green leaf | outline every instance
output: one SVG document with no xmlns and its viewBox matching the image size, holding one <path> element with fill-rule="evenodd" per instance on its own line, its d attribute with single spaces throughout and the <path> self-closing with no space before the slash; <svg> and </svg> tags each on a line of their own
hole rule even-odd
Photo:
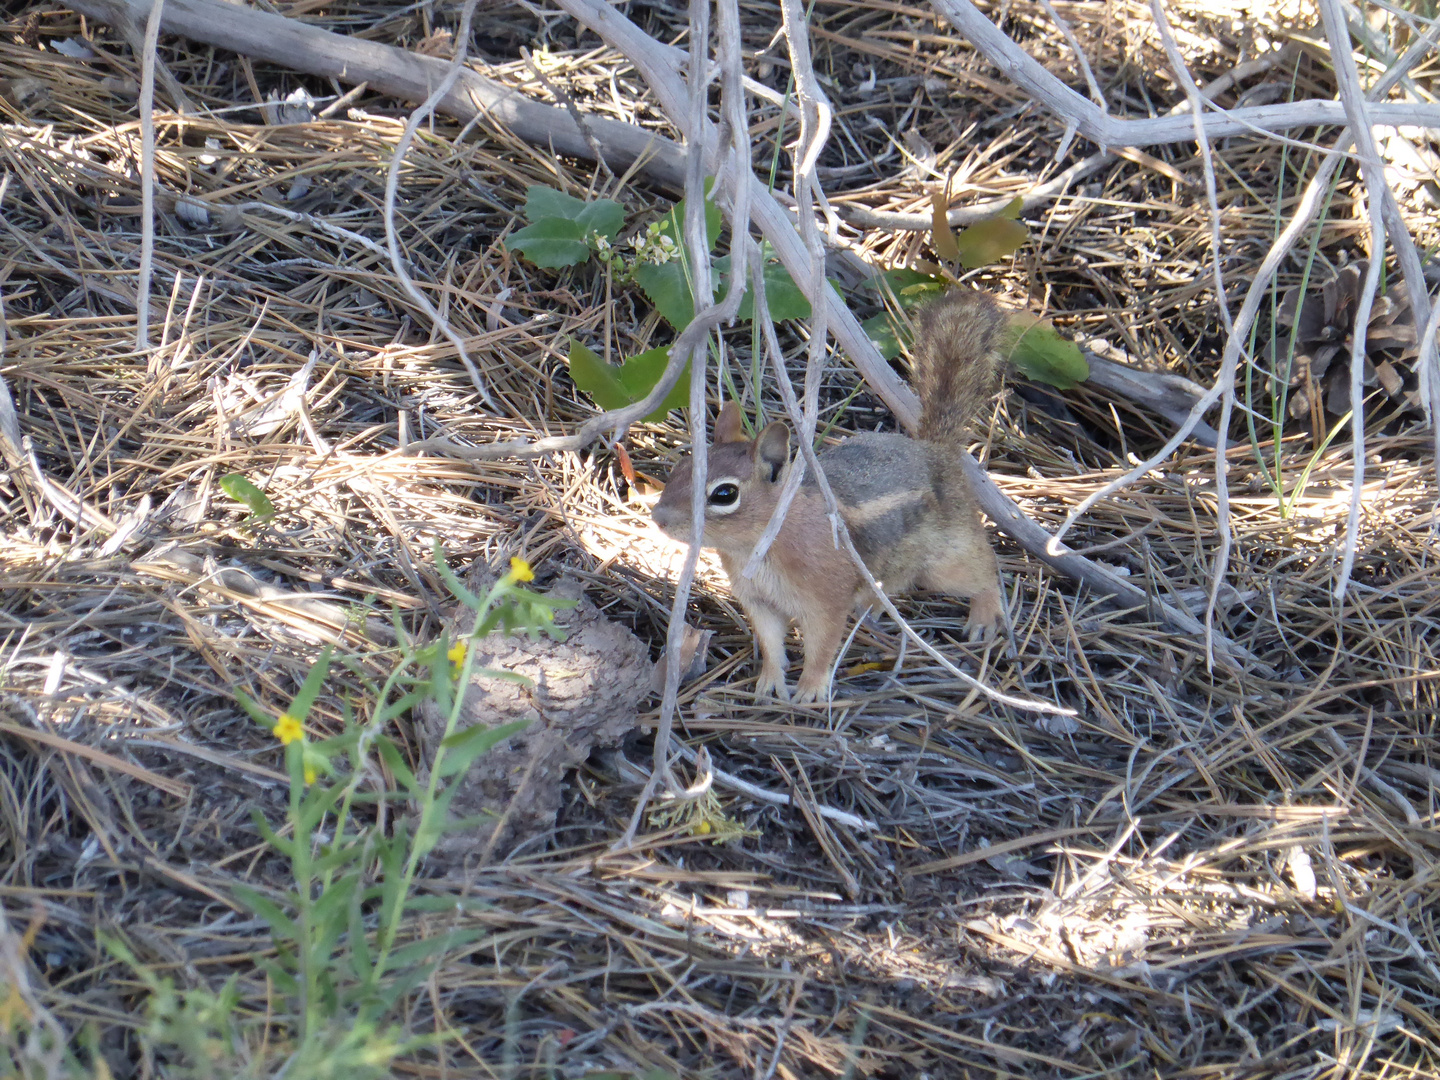
<svg viewBox="0 0 1440 1080">
<path fill-rule="evenodd" d="M 386 704 L 377 710 L 375 716 L 376 722 L 382 724 L 406 713 L 417 704 L 426 698 L 426 693 L 418 690 L 409 692 L 401 697 Z"/>
<path fill-rule="evenodd" d="M 681 255 L 663 264 L 646 263 L 636 267 L 632 276 L 666 321 L 677 331 L 682 330 L 693 318 L 695 308 L 690 274 L 687 269 L 683 235 L 683 229 L 686 201 L 682 199 L 659 222 L 660 235 L 667 236 L 678 244 Z M 713 252 L 722 229 L 723 219 L 717 204 L 707 196 L 705 210 L 708 249 Z M 706 181 L 707 194 L 713 184 L 713 178 Z"/>
<path fill-rule="evenodd" d="M 236 699 L 248 715 L 259 725 L 267 730 L 273 730 L 277 718 L 269 714 L 255 702 L 242 690 L 236 688 L 234 692 Z"/>
<path fill-rule="evenodd" d="M 1017 221 L 1023 209 L 1024 201 L 1021 196 L 1016 196 L 998 213 L 998 217 Z"/>
<path fill-rule="evenodd" d="M 812 312 L 812 306 L 784 266 L 776 260 L 765 263 L 763 271 L 768 311 L 775 322 L 790 319 L 808 319 Z M 754 316 L 754 303 L 753 294 L 747 292 L 741 303 L 737 317 L 742 320 L 751 320 Z"/>
<path fill-rule="evenodd" d="M 325 927 L 327 931 L 325 936 L 331 944 L 345 928 L 348 921 L 348 906 L 352 895 L 359 882 L 358 874 L 342 875 L 322 891 L 311 907 L 311 924 Z"/>
<path fill-rule="evenodd" d="M 636 267 L 633 276 L 651 302 L 670 325 L 678 332 L 692 321 L 695 313 L 692 286 L 682 259 L 677 258 L 659 265 L 646 263 Z"/>
<path fill-rule="evenodd" d="M 578 606 L 578 600 L 557 596 L 551 593 L 538 593 L 518 587 L 513 587 L 512 592 L 516 599 L 522 600 L 533 606 L 542 606 L 554 610 L 569 610 Z"/>
<path fill-rule="evenodd" d="M 538 222 L 546 218 L 560 218 L 572 220 L 578 220 L 588 204 L 584 201 L 547 185 L 529 185 L 526 192 L 525 215 L 530 222 Z"/>
<path fill-rule="evenodd" d="M 233 889 L 236 899 L 270 924 L 272 934 L 299 943 L 300 939 L 299 929 L 296 923 L 275 904 L 256 890 L 246 885 L 234 884 Z"/>
<path fill-rule="evenodd" d="M 359 902 L 353 902 L 349 910 L 349 946 L 352 971 L 358 979 L 364 980 L 374 966 L 365 925 L 363 909 Z"/>
<path fill-rule="evenodd" d="M 442 741 L 441 746 L 445 752 L 436 765 L 436 773 L 441 779 L 466 771 L 476 758 L 500 742 L 528 726 L 529 721 L 519 721 L 491 728 L 478 724 L 452 734 Z"/>
<path fill-rule="evenodd" d="M 670 348 L 665 345 L 628 358 L 619 365 L 611 365 L 575 339 L 571 339 L 568 359 L 572 381 L 603 409 L 616 409 L 640 401 L 655 387 L 668 364 Z M 689 401 L 689 367 L 688 363 L 680 378 L 660 406 L 644 419 L 653 422 L 661 420 L 674 408 L 684 407 Z"/>
<path fill-rule="evenodd" d="M 962 231 L 956 239 L 961 264 L 969 270 L 997 262 L 1019 249 L 1028 238 L 1028 231 L 1022 223 L 1003 217 L 996 217 L 975 224 Z"/>
<path fill-rule="evenodd" d="M 365 854 L 364 845 L 357 843 L 350 843 L 334 849 L 314 860 L 312 864 L 312 872 L 317 876 L 322 876 L 337 870 Z"/>
<path fill-rule="evenodd" d="M 533 185 L 527 188 L 525 214 L 531 224 L 512 233 L 506 240 L 506 247 L 520 252 L 538 267 L 553 269 L 584 264 L 592 254 L 589 240 L 597 234 L 613 242 L 624 224 L 625 212 L 621 204 L 611 199 L 581 200 L 549 186 Z"/>
<path fill-rule="evenodd" d="M 930 278 L 923 282 L 908 285 L 901 290 L 898 298 L 903 308 L 908 311 L 923 304 L 933 297 L 944 294 L 949 285 L 945 280 L 937 278 Z"/>
<path fill-rule="evenodd" d="M 396 948 L 391 955 L 391 962 L 394 967 L 402 968 L 428 961 L 449 950 L 481 939 L 488 931 L 480 929 L 456 929 L 434 937 L 425 937 Z"/>
<path fill-rule="evenodd" d="M 375 846 L 376 853 L 381 869 L 379 924 L 384 927 L 390 924 L 398 909 L 405 903 L 406 887 L 404 870 L 412 838 L 408 834 L 405 821 L 402 817 L 397 823 L 394 835 L 389 838 L 377 838 Z M 377 975 L 385 974 L 381 970 Z"/>
<path fill-rule="evenodd" d="M 252 822 L 264 840 L 287 857 L 294 857 L 294 847 L 292 841 L 281 837 L 272 830 L 268 822 L 258 808 L 252 807 L 250 813 Z"/>
<path fill-rule="evenodd" d="M 327 677 L 331 659 L 332 647 L 327 645 L 310 669 L 299 691 L 286 711 L 303 724 Z"/>
<path fill-rule="evenodd" d="M 444 551 L 440 538 L 435 538 L 432 547 L 432 560 L 437 572 L 446 586 L 458 600 L 471 609 L 478 611 L 482 602 L 473 592 L 469 590 L 449 568 L 444 556 Z"/>
<path fill-rule="evenodd" d="M 606 410 L 621 408 L 632 403 L 633 399 L 620 379 L 618 367 L 606 363 L 603 358 L 572 337 L 567 359 L 570 375 L 576 386 L 592 398 L 597 405 Z"/>
<path fill-rule="evenodd" d="M 263 958 L 259 962 L 259 968 L 273 983 L 280 994 L 295 995 L 299 993 L 300 987 L 296 979 L 279 961 Z M 285 963 L 295 964 L 294 955 L 287 948 L 282 948 L 277 951 Z"/>
<path fill-rule="evenodd" d="M 436 795 L 430 805 L 422 810 L 422 818 L 416 829 L 412 844 L 413 854 L 419 858 L 423 858 L 433 850 L 445 829 L 445 825 L 449 815 L 449 806 L 460 789 L 460 785 L 452 785 Z"/>
<path fill-rule="evenodd" d="M 259 520 L 266 520 L 274 516 L 275 509 L 272 503 L 262 490 L 241 474 L 233 473 L 223 476 L 219 481 L 220 488 L 231 498 L 246 505 L 252 516 Z"/>
<path fill-rule="evenodd" d="M 593 234 L 598 234 L 613 242 L 624 224 L 625 212 L 620 203 L 608 199 L 597 199 L 585 204 L 584 208 L 575 220 L 580 224 L 587 238 Z"/>
<path fill-rule="evenodd" d="M 417 780 L 395 744 L 388 736 L 381 735 L 376 737 L 376 746 L 385 763 L 405 790 L 413 795 L 418 793 L 419 787 Z"/>
<path fill-rule="evenodd" d="M 767 305 L 771 318 L 776 321 L 810 318 L 811 305 L 782 263 L 768 256 L 771 250 L 768 242 L 761 245 L 761 254 L 764 259 L 763 277 L 765 284 Z M 716 291 L 717 300 L 725 294 L 731 272 L 732 257 L 728 255 L 716 260 L 714 266 L 720 283 Z M 748 321 L 754 318 L 754 296 L 748 290 L 737 312 L 737 319 Z"/>
<path fill-rule="evenodd" d="M 1089 368 L 1080 349 L 1072 342 L 1062 337 L 1048 321 L 1022 314 L 1012 316 L 1007 326 L 1007 349 L 1011 361 L 1020 372 L 1030 379 L 1068 390 L 1089 377 Z"/>
<path fill-rule="evenodd" d="M 638 354 L 623 361 L 620 367 L 619 377 L 632 401 L 642 400 L 657 385 L 670 360 L 670 346 L 662 346 Z M 646 417 L 646 421 L 657 422 L 662 419 L 673 409 L 685 407 L 689 402 L 690 365 L 687 364 L 676 383 L 659 407 Z M 574 605 L 556 601 L 550 607 L 568 607 Z"/>
<path fill-rule="evenodd" d="M 892 293 L 904 303 L 904 299 L 908 294 L 918 298 L 923 292 L 910 292 L 915 287 L 923 287 L 925 291 L 945 288 L 945 282 L 941 278 L 913 269 L 900 267 L 887 270 L 866 282 L 866 286 L 875 288 L 883 293 L 887 291 Z"/>
<path fill-rule="evenodd" d="M 590 258 L 592 250 L 584 240 L 585 230 L 578 221 L 555 217 L 548 217 L 512 233 L 504 240 L 508 249 L 520 252 L 539 268 L 554 269 L 582 264 Z"/>
<path fill-rule="evenodd" d="M 329 786 L 316 783 L 307 786 L 298 813 L 295 817 L 297 828 L 304 834 L 314 830 L 344 794 L 344 787 L 339 785 Z M 304 767 L 328 773 L 332 771 L 329 762 L 320 755 L 302 751 L 301 760 Z M 313 750 L 308 744 L 300 743 L 306 751 Z"/>
<path fill-rule="evenodd" d="M 862 322 L 862 328 L 887 361 L 898 356 L 902 350 L 896 325 L 889 314 L 883 312 Z"/>
</svg>

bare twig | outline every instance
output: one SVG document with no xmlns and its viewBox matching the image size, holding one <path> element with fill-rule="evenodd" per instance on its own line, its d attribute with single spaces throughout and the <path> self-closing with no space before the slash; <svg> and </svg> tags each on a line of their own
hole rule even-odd
<svg viewBox="0 0 1440 1080">
<path fill-rule="evenodd" d="M 699 3 L 690 5 L 689 117 L 691 138 L 686 159 L 686 211 L 683 229 L 696 315 L 679 337 L 688 343 L 683 351 L 678 340 L 672 349 L 666 375 L 681 370 L 687 358 L 691 364 L 690 414 L 695 482 L 692 497 L 692 536 L 704 534 L 708 437 L 705 402 L 709 340 L 714 329 L 734 318 L 745 292 L 743 256 L 737 257 L 728 290 L 719 305 L 713 303 L 704 162 L 720 154 L 720 133 L 705 122 L 708 98 L 709 7 Z M 722 116 L 725 120 L 726 162 L 717 179 L 715 195 L 721 197 L 727 184 L 731 203 L 743 207 L 748 199 L 748 180 L 752 175 L 739 44 L 740 30 L 737 0 L 720 0 L 717 51 L 720 59 Z M 671 606 L 667 637 L 665 678 L 654 743 L 654 767 L 617 849 L 630 846 L 646 806 L 662 781 L 673 791 L 677 787 L 669 763 L 673 725 L 681 679 L 685 616 L 701 545 L 692 544 L 687 553 Z M 697 133 L 705 142 L 695 142 Z"/>
<path fill-rule="evenodd" d="M 832 110 L 814 74 L 805 19 L 798 0 L 781 0 L 783 31 L 789 49 L 797 103 L 801 114 L 801 131 L 794 150 L 794 184 L 798 226 L 808 254 L 808 295 L 819 295 L 825 290 L 825 257 L 823 241 L 815 218 L 814 201 L 819 189 L 813 168 L 829 136 Z M 813 446 L 818 421 L 819 391 L 826 363 L 829 331 L 826 307 L 814 304 L 810 323 L 802 415 L 793 416 L 800 445 Z M 802 455 L 790 470 L 770 518 L 741 574 L 753 578 L 778 534 L 804 479 L 807 458 Z M 777 378 L 788 388 L 788 375 L 777 361 Z M 762 273 L 754 284 L 757 298 L 764 289 Z M 767 331 L 774 333 L 766 311 L 765 318 Z M 839 521 L 832 505 L 832 523 Z M 779 352 L 772 350 L 772 358 L 779 360 Z"/>
<path fill-rule="evenodd" d="M 1094 102 L 1103 109 L 1107 106 L 1103 93 L 1095 77 L 1084 51 L 1068 23 L 1058 12 L 1049 0 L 1040 0 L 1042 7 L 1065 39 L 1075 56 Z M 1057 158 L 1063 155 L 1057 153 Z"/>
<path fill-rule="evenodd" d="M 682 744 L 677 749 L 678 757 L 694 765 L 710 783 L 704 790 L 716 785 L 729 788 L 747 797 L 776 806 L 790 806 L 795 802 L 790 795 L 765 788 L 747 781 L 714 765 L 703 745 L 696 751 Z M 813 808 L 819 816 L 862 832 L 872 832 L 879 828 L 878 822 L 819 803 L 814 803 Z M 623 753 L 616 753 L 623 778 L 636 780 L 647 779 L 653 774 L 625 758 Z M 696 797 L 693 790 L 702 786 L 696 783 L 689 792 L 677 793 L 676 797 Z"/>
<path fill-rule="evenodd" d="M 1230 315 L 1221 262 L 1222 254 L 1221 218 L 1211 146 L 1203 122 L 1205 99 L 1190 73 L 1173 35 L 1161 0 L 1151 0 L 1152 16 L 1173 71 L 1185 92 L 1194 125 L 1196 141 L 1201 154 L 1211 226 L 1211 267 L 1216 306 L 1228 336 L 1234 337 L 1234 326 Z M 1224 358 L 1232 364 L 1228 369 L 1223 364 L 1216 383 L 1222 388 L 1220 421 L 1216 426 L 1217 525 L 1219 542 L 1211 575 L 1211 588 L 1204 619 L 1207 661 L 1214 665 L 1214 616 L 1218 597 L 1226 575 L 1232 541 L 1227 458 L 1229 424 L 1235 401 L 1235 369 L 1238 364 L 1238 354 L 1227 351 Z"/>
<path fill-rule="evenodd" d="M 1111 151 L 1103 150 L 1085 158 L 1021 195 L 1021 212 L 1025 213 L 1061 197 L 1075 184 L 1109 165 L 1119 156 Z M 910 213 L 871 210 L 865 207 L 846 203 L 839 206 L 836 210 L 842 219 L 860 228 L 917 231 L 929 231 L 933 226 L 933 215 L 929 213 Z M 1232 70 L 1208 83 L 1201 91 L 1207 100 L 1212 100 L 1238 83 L 1293 59 L 1298 53 L 1298 47 L 1292 42 L 1279 49 L 1235 66 Z M 994 216 L 1014 201 L 1007 196 L 976 204 L 951 208 L 946 219 L 952 227 L 963 227 Z M 1179 116 L 1188 112 L 1188 101 L 1173 106 L 1168 115 Z"/>
<path fill-rule="evenodd" d="M 40 500 L 68 520 L 80 526 L 112 534 L 119 532 L 119 526 L 105 515 L 50 479 L 42 469 L 29 437 L 22 435 L 19 418 L 9 386 L 4 376 L 0 373 L 0 459 L 9 465 L 17 479 L 28 472 Z M 3 297 L 0 297 L 0 361 L 3 361 L 7 344 L 7 332 Z M 0 178 L 0 203 L 9 186 L 9 174 Z"/>
<path fill-rule="evenodd" d="M 1156 454 L 1086 497 L 1070 510 L 1048 545 L 1048 553 L 1058 553 L 1063 536 L 1091 506 L 1128 486 L 1169 458 L 1202 416 L 1228 392 L 1233 392 L 1233 380 L 1239 357 L 1278 269 L 1318 211 L 1336 169 L 1343 163 L 1353 139 L 1347 130 L 1322 159 L 1296 206 L 1291 220 L 1275 240 L 1252 278 L 1240 311 L 1235 317 L 1223 351 L 1220 372 L 1214 384 L 1195 404 L 1185 422 Z M 1428 52 L 1433 42 L 1420 41 L 1370 89 L 1369 100 L 1381 97 Z M 1209 635 L 1210 647 L 1223 658 L 1218 636 Z M 1222 487 L 1225 482 L 1222 470 L 1218 482 Z"/>
<path fill-rule="evenodd" d="M 1193 121 L 1181 116 L 1134 119 L 1116 118 L 1063 83 L 1015 43 L 968 0 L 931 0 L 932 5 L 1023 90 L 1100 147 L 1123 146 L 1136 147 L 1189 141 L 1194 138 Z M 1240 108 L 1204 117 L 1204 133 L 1211 139 L 1243 134 L 1274 134 L 1295 128 L 1345 124 L 1346 116 L 1342 102 L 1313 100 Z M 1398 125 L 1440 126 L 1440 105 L 1425 103 L 1378 103 L 1371 107 L 1371 122 Z"/>
<path fill-rule="evenodd" d="M 465 0 L 455 41 L 455 51 L 449 66 L 440 82 L 419 107 L 413 111 L 394 150 L 387 175 L 383 207 L 383 214 L 388 250 L 393 271 L 405 292 L 442 332 L 455 348 L 483 402 L 493 413 L 498 409 L 483 377 L 471 358 L 463 340 L 425 294 L 417 286 L 404 266 L 395 220 L 395 205 L 398 189 L 400 167 L 409 146 L 419 128 L 433 113 L 437 103 L 447 95 L 458 80 L 463 69 L 469 41 L 471 21 L 477 0 Z"/>
<path fill-rule="evenodd" d="M 1360 84 L 1343 13 L 1335 0 L 1320 0 L 1320 10 L 1331 48 L 1331 59 L 1338 90 L 1350 122 L 1349 131 L 1357 146 L 1367 193 L 1367 215 L 1371 229 L 1370 258 L 1354 316 L 1351 351 L 1350 393 L 1352 448 L 1351 492 L 1342 558 L 1334 589 L 1336 600 L 1343 600 L 1354 562 L 1365 470 L 1365 448 L 1363 371 L 1366 360 L 1366 335 L 1384 261 L 1386 231 L 1382 210 L 1386 188 L 1385 171 L 1376 146 L 1364 94 Z"/>
<path fill-rule="evenodd" d="M 141 243 L 137 280 L 137 312 L 135 346 L 138 351 L 148 348 L 149 298 L 154 246 L 155 155 L 154 106 L 154 88 L 158 41 L 165 0 L 151 0 L 143 42 L 141 59 L 142 77 L 138 106 L 141 132 L 141 157 L 140 174 L 142 198 Z"/>
<path fill-rule="evenodd" d="M 1115 159 L 1115 155 L 1107 151 L 1090 155 L 1021 195 L 1021 212 L 1025 213 L 1047 204 L 1062 196 L 1076 184 L 1104 168 Z M 848 203 L 841 203 L 835 210 L 840 219 L 858 228 L 912 231 L 929 231 L 933 226 L 933 216 L 929 214 L 879 211 Z M 947 220 L 952 227 L 959 228 L 993 217 L 1013 202 L 1012 195 L 949 209 Z"/>
</svg>

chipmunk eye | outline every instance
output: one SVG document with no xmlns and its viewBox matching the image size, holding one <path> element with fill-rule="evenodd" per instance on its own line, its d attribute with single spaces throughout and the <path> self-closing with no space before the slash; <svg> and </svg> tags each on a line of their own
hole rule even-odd
<svg viewBox="0 0 1440 1080">
<path fill-rule="evenodd" d="M 720 481 L 711 487 L 708 497 L 709 506 L 719 509 L 733 508 L 740 498 L 740 491 L 738 485 L 732 481 Z"/>
</svg>

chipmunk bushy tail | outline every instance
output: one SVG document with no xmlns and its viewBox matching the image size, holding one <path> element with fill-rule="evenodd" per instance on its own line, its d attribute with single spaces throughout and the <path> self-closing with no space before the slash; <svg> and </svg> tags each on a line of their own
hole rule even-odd
<svg viewBox="0 0 1440 1080">
<path fill-rule="evenodd" d="M 955 290 L 920 310 L 914 349 L 914 386 L 922 405 L 919 433 L 921 440 L 947 445 L 960 445 L 966 440 L 970 424 L 976 412 L 989 401 L 999 387 L 1003 359 L 999 351 L 1006 317 L 989 294 L 971 290 Z"/>
</svg>

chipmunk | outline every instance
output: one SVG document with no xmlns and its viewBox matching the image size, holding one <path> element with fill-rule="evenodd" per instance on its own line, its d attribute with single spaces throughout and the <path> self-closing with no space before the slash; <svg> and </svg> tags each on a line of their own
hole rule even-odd
<svg viewBox="0 0 1440 1080">
<path fill-rule="evenodd" d="M 852 436 L 818 455 L 854 545 L 872 575 L 891 594 L 918 587 L 970 598 L 969 639 L 991 638 L 1004 624 L 996 558 L 958 461 L 972 416 L 998 389 L 1002 359 L 997 345 L 1005 317 L 988 293 L 954 291 L 919 312 L 914 381 L 922 406 L 918 440 L 898 434 L 868 433 Z M 751 621 L 762 662 L 756 692 L 787 699 L 785 638 L 792 620 L 799 622 L 805 660 L 795 700 L 809 702 L 827 693 L 830 668 L 842 643 L 851 611 L 874 596 L 847 552 L 836 546 L 823 497 L 808 474 L 778 534 L 752 578 L 742 573 L 775 507 L 790 464 L 790 429 L 782 420 L 769 423 L 753 441 L 745 438 L 739 406 L 729 401 L 720 411 L 708 460 L 703 545 L 717 550 L 734 592 Z M 678 463 L 651 514 L 657 525 L 672 538 L 692 543 L 692 464 L 689 458 Z"/>
</svg>

